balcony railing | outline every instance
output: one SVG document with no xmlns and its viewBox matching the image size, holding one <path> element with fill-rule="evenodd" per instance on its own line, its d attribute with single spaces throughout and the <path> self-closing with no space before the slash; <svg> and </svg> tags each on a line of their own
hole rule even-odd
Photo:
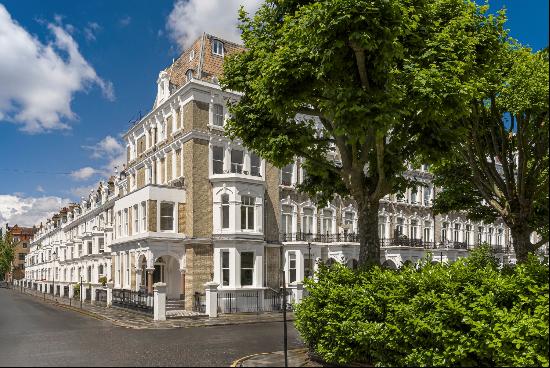
<svg viewBox="0 0 550 368">
<path fill-rule="evenodd" d="M 458 249 L 469 250 L 479 245 L 479 243 L 473 244 L 467 244 L 466 242 L 450 241 L 447 240 L 440 242 L 425 241 L 421 239 L 413 239 L 402 236 L 394 238 L 380 238 L 380 245 L 385 247 L 392 246 L 397 246 L 430 249 Z M 328 243 L 343 242 L 360 243 L 359 235 L 355 233 L 321 234 L 305 233 L 299 232 L 297 233 L 284 233 L 280 234 L 280 241 L 285 242 L 307 242 Z M 508 246 L 491 245 L 493 253 L 509 253 L 514 250 Z M 548 250 L 544 250 L 539 252 L 548 255 Z"/>
<path fill-rule="evenodd" d="M 328 233 L 324 234 L 303 233 L 300 232 L 296 233 L 286 233 L 280 234 L 280 238 L 282 242 L 318 242 L 322 243 L 345 242 L 359 242 L 358 234 L 352 233 L 346 233 L 332 234 Z"/>
</svg>

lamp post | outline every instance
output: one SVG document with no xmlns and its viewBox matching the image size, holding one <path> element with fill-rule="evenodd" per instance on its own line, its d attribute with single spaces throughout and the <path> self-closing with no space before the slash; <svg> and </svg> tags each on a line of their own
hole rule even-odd
<svg viewBox="0 0 550 368">
<path fill-rule="evenodd" d="M 287 331 L 286 308 L 286 282 L 285 278 L 284 259 L 284 245 L 281 243 L 280 250 L 281 267 L 282 279 L 283 301 L 282 305 L 283 313 L 283 324 L 284 334 L 283 338 L 284 352 L 284 357 L 285 367 L 288 367 L 288 363 L 287 340 Z"/>
<path fill-rule="evenodd" d="M 312 266 L 311 255 L 311 243 L 312 242 L 308 241 L 308 275 L 306 276 L 311 277 L 311 271 Z"/>
<path fill-rule="evenodd" d="M 53 273 L 53 280 L 52 284 L 53 292 L 53 298 L 55 301 L 55 296 L 56 292 L 55 287 L 56 267 L 55 262 L 57 259 L 57 253 L 54 249 L 54 251 L 52 254 L 53 266 L 54 264 Z"/>
</svg>

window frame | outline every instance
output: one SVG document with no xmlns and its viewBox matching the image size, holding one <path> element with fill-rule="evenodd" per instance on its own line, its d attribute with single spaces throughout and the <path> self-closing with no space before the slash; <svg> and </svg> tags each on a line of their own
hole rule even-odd
<svg viewBox="0 0 550 368">
<path fill-rule="evenodd" d="M 221 278 L 220 282 L 221 286 L 229 286 L 230 284 L 231 279 L 230 266 L 230 253 L 229 249 L 224 249 L 220 251 L 221 255 L 220 256 L 220 265 L 221 275 L 220 273 Z M 225 266 L 225 256 L 227 256 L 227 263 Z"/>
<path fill-rule="evenodd" d="M 253 251 L 244 251 L 240 252 L 240 265 L 241 287 L 249 287 L 254 286 L 254 279 L 255 257 L 255 252 Z M 250 267 L 243 267 L 243 257 L 246 253 L 246 255 L 252 254 L 252 266 Z M 243 283 L 245 272 L 251 272 L 250 283 L 251 284 L 247 284 Z"/>
<path fill-rule="evenodd" d="M 225 151 L 224 147 L 220 146 L 213 145 L 212 148 L 212 173 L 213 175 L 222 174 L 224 173 L 224 167 Z M 221 159 L 216 159 L 216 152 L 221 152 Z M 218 173 L 216 169 L 218 163 L 219 163 L 219 167 L 220 169 Z"/>
<path fill-rule="evenodd" d="M 224 56 L 224 46 L 223 42 L 217 39 L 213 39 L 215 40 L 212 40 L 212 46 L 211 50 L 213 55 Z"/>
<path fill-rule="evenodd" d="M 241 210 L 240 208 L 241 216 L 241 231 L 255 231 L 255 206 L 256 198 L 252 196 L 244 195 L 241 198 Z M 243 225 L 243 214 L 245 220 Z"/>
<path fill-rule="evenodd" d="M 165 201 L 161 201 L 159 205 L 159 231 L 164 232 L 174 232 L 175 228 L 174 219 L 175 221 L 175 207 L 176 207 L 174 202 Z M 168 205 L 172 207 L 171 216 L 171 229 L 163 229 L 163 218 L 167 218 L 170 216 L 163 215 L 163 205 Z"/>
</svg>

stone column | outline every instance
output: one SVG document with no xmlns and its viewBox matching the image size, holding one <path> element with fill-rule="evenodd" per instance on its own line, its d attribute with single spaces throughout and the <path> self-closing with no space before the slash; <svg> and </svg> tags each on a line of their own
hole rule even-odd
<svg viewBox="0 0 550 368">
<path fill-rule="evenodd" d="M 154 283 L 154 321 L 162 321 L 166 320 L 166 283 Z"/>
<path fill-rule="evenodd" d="M 60 284 L 60 297 L 65 297 L 64 289 L 64 285 Z"/>
<path fill-rule="evenodd" d="M 85 300 L 85 290 L 86 288 L 84 283 L 80 284 L 79 283 L 80 289 L 80 300 L 83 301 Z"/>
<path fill-rule="evenodd" d="M 154 268 L 152 269 L 146 269 L 147 273 L 147 290 L 148 294 L 152 294 L 153 292 L 153 276 Z"/>
<path fill-rule="evenodd" d="M 72 299 L 74 295 L 74 286 L 73 284 L 69 284 L 69 295 L 68 295 L 70 299 Z"/>
<path fill-rule="evenodd" d="M 95 304 L 96 298 L 96 291 L 95 293 L 96 288 L 92 286 L 91 288 L 90 286 L 91 290 L 91 295 L 90 302 L 93 306 Z"/>
<path fill-rule="evenodd" d="M 303 283 L 301 282 L 297 282 L 296 284 L 296 288 L 295 303 L 300 303 L 303 297 Z"/>
<path fill-rule="evenodd" d="M 185 284 L 186 270 L 184 269 L 180 269 L 181 279 L 181 287 L 180 300 L 185 300 Z"/>
<path fill-rule="evenodd" d="M 217 289 L 219 284 L 213 281 L 212 281 L 205 284 L 206 292 L 206 314 L 211 318 L 215 318 L 218 316 L 217 311 Z"/>
<path fill-rule="evenodd" d="M 111 307 L 112 305 L 113 293 L 113 289 L 114 285 L 112 282 L 108 282 L 110 283 L 107 283 L 107 307 Z"/>
</svg>

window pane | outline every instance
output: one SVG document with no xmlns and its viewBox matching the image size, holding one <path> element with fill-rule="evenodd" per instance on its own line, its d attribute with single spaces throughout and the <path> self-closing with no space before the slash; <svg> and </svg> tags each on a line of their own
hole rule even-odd
<svg viewBox="0 0 550 368">
<path fill-rule="evenodd" d="M 213 173 L 216 174 L 221 174 L 223 173 L 223 169 L 224 151 L 223 147 L 215 146 L 212 147 L 213 153 Z"/>
<path fill-rule="evenodd" d="M 237 150 L 232 150 L 231 153 L 231 172 L 234 173 L 242 173 L 243 159 L 243 151 Z"/>
<path fill-rule="evenodd" d="M 251 286 L 253 283 L 253 270 L 249 269 L 245 269 L 247 270 L 241 270 L 241 285 L 244 286 Z"/>
<path fill-rule="evenodd" d="M 229 252 L 222 252 L 222 268 L 229 268 Z"/>
<path fill-rule="evenodd" d="M 241 207 L 241 229 L 246 229 L 246 208 L 243 204 Z"/>
<path fill-rule="evenodd" d="M 223 279 L 222 280 L 223 286 L 228 286 L 229 284 L 229 269 L 224 269 L 222 270 L 223 276 L 222 274 Z"/>
<path fill-rule="evenodd" d="M 289 164 L 282 169 L 282 185 L 290 186 L 292 183 L 292 177 L 294 164 Z"/>
<path fill-rule="evenodd" d="M 242 252 L 241 255 L 241 268 L 253 268 L 254 264 L 254 253 L 252 252 Z"/>
<path fill-rule="evenodd" d="M 223 106 L 220 104 L 214 104 L 214 119 L 213 124 L 217 126 L 223 126 Z"/>
<path fill-rule="evenodd" d="M 250 154 L 251 164 L 251 172 L 250 174 L 254 176 L 260 176 L 260 169 L 261 161 L 260 157 L 253 153 Z"/>
<path fill-rule="evenodd" d="M 252 207 L 248 207 L 248 229 L 251 230 L 254 228 L 254 208 Z"/>
</svg>

